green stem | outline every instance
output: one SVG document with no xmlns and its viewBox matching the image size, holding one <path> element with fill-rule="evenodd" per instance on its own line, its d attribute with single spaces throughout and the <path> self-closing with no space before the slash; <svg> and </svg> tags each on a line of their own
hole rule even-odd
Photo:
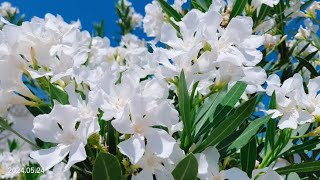
<svg viewBox="0 0 320 180">
<path fill-rule="evenodd" d="M 21 135 L 6 123 L 3 118 L 0 118 L 0 126 L 1 126 L 5 129 L 13 133 L 17 136 L 22 139 L 26 142 L 32 146 L 37 149 L 40 149 L 38 146 L 31 141 Z"/>
</svg>

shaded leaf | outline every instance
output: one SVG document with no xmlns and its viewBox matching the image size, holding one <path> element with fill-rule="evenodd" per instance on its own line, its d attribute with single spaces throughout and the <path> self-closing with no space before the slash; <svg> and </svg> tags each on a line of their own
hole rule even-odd
<svg viewBox="0 0 320 180">
<path fill-rule="evenodd" d="M 50 91 L 50 97 L 52 102 L 54 99 L 58 101 L 62 104 L 65 105 L 65 104 L 69 104 L 68 98 L 68 94 L 64 91 L 56 86 L 50 83 L 49 85 Z"/>
<path fill-rule="evenodd" d="M 161 0 L 157 0 L 165 13 L 169 16 L 172 17 L 177 21 L 181 21 L 182 15 L 179 13 L 166 2 L 167 1 Z"/>
<path fill-rule="evenodd" d="M 200 152 L 207 148 L 209 146 L 213 146 L 217 144 L 221 141 L 225 139 L 227 137 L 242 124 L 242 122 L 248 118 L 252 113 L 256 104 L 257 96 L 253 98 L 240 105 L 239 107 L 235 109 L 234 113 L 233 113 L 229 116 L 213 130 L 209 136 L 193 151 L 196 152 Z"/>
<path fill-rule="evenodd" d="M 246 144 L 242 149 L 241 147 L 240 157 L 242 170 L 246 172 L 249 177 L 251 177 L 253 169 L 255 168 L 256 160 L 257 156 L 257 152 L 256 139 L 254 138 L 252 138 L 248 144 Z"/>
<path fill-rule="evenodd" d="M 122 173 L 121 165 L 120 164 L 117 158 L 111 154 L 107 153 L 100 153 L 96 159 L 94 164 L 93 171 L 93 180 L 101 180 L 102 178 L 106 180 L 117 180 L 121 179 Z"/>
<path fill-rule="evenodd" d="M 296 57 L 302 65 L 306 67 L 311 73 L 311 77 L 314 78 L 312 77 L 316 77 L 318 76 L 318 72 L 316 70 L 308 61 L 301 57 Z"/>
<path fill-rule="evenodd" d="M 180 117 L 181 116 L 184 126 L 184 131 L 189 139 L 190 141 L 191 135 L 191 130 L 193 122 L 192 118 L 190 98 L 188 92 L 188 90 L 185 78 L 184 72 L 183 69 L 180 75 L 179 82 L 178 96 L 179 100 L 178 102 L 179 106 Z"/>
<path fill-rule="evenodd" d="M 174 170 L 173 169 L 172 174 L 175 180 L 194 180 L 197 178 L 198 170 L 198 164 L 196 159 L 194 155 L 191 153 L 178 163 Z"/>
<path fill-rule="evenodd" d="M 217 94 L 212 95 L 205 103 L 202 107 L 203 107 L 199 112 L 196 117 L 196 119 L 197 125 L 196 125 L 194 134 L 198 137 L 207 131 L 212 127 L 214 127 L 224 120 L 225 118 L 231 111 L 234 106 L 239 100 L 241 96 L 245 90 L 247 86 L 244 82 L 243 82 L 238 81 L 227 93 L 224 91 L 220 92 Z M 211 116 L 211 121 L 210 119 Z"/>
<path fill-rule="evenodd" d="M 253 137 L 258 133 L 259 129 L 271 119 L 271 115 L 267 116 L 265 116 L 257 119 L 251 122 L 242 134 L 232 143 L 228 149 L 229 151 L 233 149 L 239 149 L 246 145 L 250 140 Z"/>
<path fill-rule="evenodd" d="M 234 17 L 241 14 L 243 11 L 245 7 L 248 2 L 248 0 L 236 0 L 233 7 L 231 12 L 229 21 Z"/>
<path fill-rule="evenodd" d="M 304 162 L 299 164 L 295 164 L 284 167 L 275 170 L 280 174 L 280 175 L 292 173 L 291 172 L 299 173 L 304 172 L 313 172 L 320 171 L 320 161 L 313 161 L 311 162 Z"/>
</svg>

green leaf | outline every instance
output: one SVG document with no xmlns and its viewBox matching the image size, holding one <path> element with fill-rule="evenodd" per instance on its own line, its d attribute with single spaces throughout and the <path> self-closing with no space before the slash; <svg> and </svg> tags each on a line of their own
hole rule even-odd
<svg viewBox="0 0 320 180">
<path fill-rule="evenodd" d="M 230 146 L 235 140 L 236 139 L 244 132 L 245 128 L 245 125 L 238 130 L 234 132 L 218 144 L 216 147 L 218 150 L 220 155 L 220 159 L 222 159 L 236 152 L 236 150 L 234 147 L 232 150 L 228 150 Z"/>
<path fill-rule="evenodd" d="M 191 0 L 191 4 L 193 7 L 194 8 L 198 9 L 204 12 L 206 12 L 209 8 L 211 4 L 212 3 L 205 1 L 207 0 Z"/>
<path fill-rule="evenodd" d="M 241 147 L 240 157 L 242 170 L 246 172 L 249 177 L 251 177 L 253 169 L 255 168 L 255 166 L 257 155 L 257 150 L 256 139 L 254 138 L 252 138 L 248 144 L 246 144 L 242 149 Z"/>
<path fill-rule="evenodd" d="M 111 123 L 111 121 L 107 121 L 107 129 L 108 127 L 107 132 L 108 130 L 107 137 L 107 144 L 109 148 L 109 152 L 112 154 L 115 154 L 116 156 L 117 151 L 116 153 L 117 149 L 117 144 L 115 134 L 115 130 Z"/>
<path fill-rule="evenodd" d="M 94 164 L 93 171 L 93 180 L 101 180 L 102 178 L 106 180 L 117 180 L 121 179 L 122 175 L 122 169 L 120 164 L 117 158 L 111 154 L 109 153 L 100 153 L 96 159 Z"/>
<path fill-rule="evenodd" d="M 209 97 L 208 101 L 206 101 L 199 112 L 196 117 L 196 121 L 197 123 L 195 127 L 195 131 L 194 134 L 198 137 L 207 131 L 212 127 L 214 127 L 218 124 L 225 119 L 225 118 L 231 111 L 234 106 L 239 100 L 241 96 L 245 90 L 247 86 L 244 82 L 243 82 L 238 81 L 227 93 L 224 91 L 217 93 L 219 94 L 214 94 Z M 211 116 L 211 121 L 209 120 Z"/>
<path fill-rule="evenodd" d="M 297 153 L 301 153 L 310 151 L 318 149 L 320 149 L 320 141 L 318 137 L 315 138 L 310 140 L 308 140 L 303 142 L 302 144 L 296 145 L 289 149 L 285 154 L 286 156 L 291 155 Z"/>
<path fill-rule="evenodd" d="M 231 12 L 229 21 L 234 17 L 240 15 L 243 11 L 245 7 L 248 2 L 248 0 L 236 0 L 233 7 Z"/>
<path fill-rule="evenodd" d="M 316 56 L 314 55 L 317 55 L 319 50 L 317 50 L 309 54 L 305 57 L 305 60 L 309 61 L 314 57 Z M 294 72 L 294 74 L 300 72 L 298 71 L 302 70 L 303 66 L 303 64 L 301 63 L 299 63 Z M 306 45 L 311 45 L 309 43 Z M 300 53 L 301 54 L 303 51 Z"/>
<path fill-rule="evenodd" d="M 191 153 L 178 163 L 174 170 L 173 169 L 172 174 L 175 180 L 194 180 L 197 178 L 198 170 L 198 164 L 196 159 L 194 155 Z"/>
<path fill-rule="evenodd" d="M 166 2 L 167 1 L 162 0 L 158 0 L 158 1 L 164 12 L 165 13 L 169 16 L 174 18 L 177 21 L 181 21 L 182 15 L 179 13 Z"/>
<path fill-rule="evenodd" d="M 254 110 L 256 104 L 257 96 L 253 98 L 240 105 L 239 107 L 235 109 L 234 113 L 233 113 L 229 116 L 214 129 L 211 133 L 194 151 L 195 152 L 201 152 L 205 149 L 210 146 L 214 146 L 227 137 L 242 124 L 243 121 L 245 120 L 251 115 Z"/>
<path fill-rule="evenodd" d="M 320 161 L 314 161 L 310 162 L 304 162 L 299 164 L 295 164 L 284 167 L 275 170 L 281 175 L 288 174 L 292 172 L 298 173 L 302 173 L 302 172 L 306 173 L 309 172 L 313 172 L 320 171 Z"/>
<path fill-rule="evenodd" d="M 182 69 L 179 80 L 178 95 L 179 100 L 178 105 L 179 103 L 179 109 L 180 115 L 182 119 L 184 126 L 184 131 L 187 139 L 186 143 L 189 144 L 191 139 L 191 132 L 193 121 L 193 119 L 191 109 L 191 104 L 187 86 L 185 78 L 184 72 Z"/>
<path fill-rule="evenodd" d="M 265 18 L 268 14 L 271 8 L 272 7 L 267 6 L 269 5 L 263 4 L 262 4 L 260 9 L 258 17 L 257 22 L 264 20 Z"/>
<path fill-rule="evenodd" d="M 202 127 L 206 126 L 204 125 L 209 123 L 209 118 L 212 117 L 213 114 L 212 114 L 216 109 L 219 104 L 220 103 L 221 103 L 226 94 L 226 91 L 222 91 L 224 92 L 216 93 L 214 94 L 209 97 L 201 107 L 198 113 L 197 112 L 195 123 L 196 121 L 195 129 L 193 132 L 195 136 L 200 136 L 199 132 L 204 130 L 205 128 Z"/>
<path fill-rule="evenodd" d="M 267 152 L 268 145 L 269 146 L 270 146 L 272 151 L 273 150 L 274 150 L 275 139 L 276 129 L 276 120 L 272 120 L 268 122 L 266 130 L 266 134 L 265 147 L 265 152 Z M 274 91 L 271 97 L 269 105 L 269 109 L 276 109 L 276 95 Z"/>
<path fill-rule="evenodd" d="M 68 98 L 68 94 L 63 90 L 56 86 L 50 83 L 49 85 L 50 91 L 50 97 L 52 102 L 54 99 L 58 101 L 62 104 L 65 105 L 65 104 L 69 104 Z"/>
<path fill-rule="evenodd" d="M 318 72 L 316 70 L 308 61 L 301 57 L 296 57 L 302 65 L 306 67 L 311 73 L 311 77 L 314 78 L 312 77 L 316 77 L 318 76 Z"/>
<path fill-rule="evenodd" d="M 271 115 L 267 116 L 265 116 L 257 119 L 251 122 L 242 134 L 229 146 L 228 150 L 230 151 L 234 149 L 238 150 L 239 149 L 246 145 L 250 140 L 253 137 L 259 132 L 259 129 L 271 119 Z"/>
</svg>

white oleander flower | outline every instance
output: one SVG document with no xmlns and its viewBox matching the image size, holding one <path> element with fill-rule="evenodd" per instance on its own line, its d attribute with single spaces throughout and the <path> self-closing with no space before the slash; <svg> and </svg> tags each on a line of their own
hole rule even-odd
<svg viewBox="0 0 320 180">
<path fill-rule="evenodd" d="M 162 9 L 160 5 L 157 1 L 152 1 L 152 3 L 147 4 L 145 7 L 145 12 L 146 14 L 143 20 L 143 27 L 144 31 L 147 35 L 151 37 L 155 37 L 158 39 L 160 38 L 161 30 L 161 28 L 165 20 L 164 15 L 162 11 Z"/>
<path fill-rule="evenodd" d="M 173 176 L 172 175 L 168 169 L 164 166 L 164 162 L 168 159 L 163 159 L 155 155 L 154 155 L 152 151 L 150 152 L 147 148 L 144 154 L 140 160 L 138 161 L 136 165 L 143 169 L 143 170 L 136 175 L 133 175 L 132 179 L 135 180 L 152 179 L 154 174 L 157 179 L 163 179 L 174 180 Z"/>
<path fill-rule="evenodd" d="M 128 104 L 131 99 L 132 98 L 136 95 L 139 87 L 139 79 L 133 78 L 129 76 L 124 73 L 120 83 L 117 84 L 117 79 L 112 79 L 109 73 L 105 73 L 100 81 L 99 85 L 91 91 L 93 95 L 94 94 L 98 94 L 102 95 L 100 97 L 102 102 L 100 108 L 104 113 L 102 117 L 102 119 L 107 120 L 111 120 L 112 118 L 116 118 L 116 119 L 121 117 L 126 105 Z"/>
<path fill-rule="evenodd" d="M 93 130 L 81 117 L 80 109 L 77 108 L 70 105 L 61 105 L 55 101 L 55 104 L 51 112 L 52 113 L 41 115 L 35 117 L 34 122 L 33 133 L 40 139 L 45 142 L 50 142 L 58 145 L 47 149 L 42 149 L 35 151 L 31 152 L 30 156 L 38 162 L 45 171 L 49 170 L 51 168 L 62 161 L 68 154 L 69 156 L 68 162 L 64 169 L 65 171 L 69 170 L 71 166 L 78 162 L 84 161 L 87 157 L 85 149 L 85 146 L 90 135 L 99 131 L 91 131 Z"/>
<path fill-rule="evenodd" d="M 295 129 L 302 124 L 313 122 L 315 118 L 320 115 L 319 106 L 319 97 L 317 93 L 320 89 L 320 79 L 318 78 L 311 79 L 307 87 L 308 89 L 308 93 L 305 92 L 303 86 L 303 80 L 300 74 L 295 74 L 293 77 L 288 79 L 281 85 L 280 78 L 276 75 L 272 75 L 267 79 L 268 86 L 266 91 L 269 96 L 275 91 L 277 103 L 277 109 L 271 109 L 267 111 L 268 115 L 273 113 L 273 118 L 281 117 L 278 125 L 280 129 L 288 128 Z"/>
<path fill-rule="evenodd" d="M 305 28 L 301 26 L 300 27 L 297 34 L 296 33 L 295 38 L 300 39 L 308 39 L 311 34 L 311 32 L 316 33 L 317 33 L 317 32 L 319 28 L 320 27 L 314 24 L 313 23 L 310 19 L 305 19 L 304 23 L 305 27 Z"/>
<path fill-rule="evenodd" d="M 265 39 L 264 44 L 265 47 L 270 49 L 274 47 L 276 45 L 277 45 L 280 40 L 281 36 L 282 35 L 276 35 L 266 34 L 264 35 Z"/>
<path fill-rule="evenodd" d="M 319 12 L 320 8 L 320 3 L 316 1 L 312 3 L 306 10 L 306 14 L 307 14 L 312 17 L 314 18 L 317 17 L 317 11 L 316 13 L 317 9 Z"/>
<path fill-rule="evenodd" d="M 11 15 L 11 16 L 15 14 L 15 13 L 17 14 L 19 13 L 19 9 L 16 7 L 14 7 L 10 4 L 12 3 L 6 2 L 2 2 L 0 8 L 0 16 L 10 17 L 8 16 Z"/>
<path fill-rule="evenodd" d="M 167 158 L 161 158 L 152 153 L 148 148 L 147 148 L 145 153 L 142 158 L 138 161 L 136 165 L 143 169 L 143 170 L 136 175 L 132 175 L 132 179 L 137 180 L 152 179 L 152 176 L 155 175 L 157 179 L 171 179 L 173 180 L 173 177 L 171 173 L 174 169 L 177 164 L 185 157 L 185 154 L 183 150 L 176 144 L 175 143 L 173 151 L 169 157 Z"/>
<path fill-rule="evenodd" d="M 299 16 L 304 16 L 304 13 L 300 11 L 302 3 L 302 0 L 290 0 L 289 3 L 289 7 L 285 9 L 284 13 L 285 15 L 286 16 L 291 17 L 293 19 Z"/>
<path fill-rule="evenodd" d="M 239 179 L 244 180 L 249 179 L 246 173 L 241 170 L 237 168 L 233 168 L 226 170 L 220 171 L 219 168 L 219 159 L 220 155 L 218 151 L 215 147 L 209 147 L 201 153 L 195 155 L 197 159 L 198 163 L 198 178 L 201 180 L 222 179 L 237 180 Z"/>
<path fill-rule="evenodd" d="M 258 14 L 259 13 L 261 8 L 262 4 L 264 4 L 270 7 L 273 7 L 278 4 L 280 0 L 253 0 L 251 3 L 252 6 L 257 9 Z"/>
<path fill-rule="evenodd" d="M 252 93 L 262 90 L 261 85 L 265 82 L 266 74 L 264 70 L 259 67 L 254 67 L 262 60 L 262 53 L 257 49 L 264 43 L 264 37 L 259 35 L 252 35 L 253 22 L 251 18 L 238 16 L 232 19 L 226 28 L 220 26 L 222 19 L 221 15 L 211 6 L 207 12 L 203 13 L 194 9 L 188 12 L 182 19 L 182 21 L 176 23 L 180 30 L 180 37 L 172 25 L 165 23 L 162 28 L 161 41 L 171 47 L 167 50 L 159 48 L 155 48 L 153 53 L 155 58 L 162 66 L 159 67 L 155 75 L 161 78 L 171 78 L 179 75 L 182 70 L 184 70 L 188 87 L 191 87 L 196 81 L 200 81 L 200 92 L 207 92 L 209 87 L 213 84 L 220 85 L 231 83 L 240 80 L 244 81 L 250 85 L 247 92 Z M 258 79 L 251 78 L 255 76 L 260 78 Z"/>
<path fill-rule="evenodd" d="M 32 78 L 38 78 L 44 76 L 52 76 L 51 81 L 54 82 L 66 76 L 72 76 L 74 68 L 79 68 L 88 59 L 88 55 L 90 42 L 90 35 L 88 32 L 79 30 L 80 26 L 80 22 L 76 22 L 68 25 L 60 16 L 56 17 L 47 13 L 44 19 L 33 17 L 30 22 L 23 22 L 22 26 L 8 25 L 4 26 L 2 31 L 4 38 L 3 42 L 1 46 L 2 47 L 6 46 L 8 53 L 4 56 L 0 58 L 4 63 L 11 62 L 11 61 L 16 63 L 16 69 L 20 71 L 31 75 Z"/>
<path fill-rule="evenodd" d="M 183 11 L 182 6 L 188 1 L 186 0 L 174 0 L 174 2 L 173 6 L 178 12 L 183 13 Z"/>
<path fill-rule="evenodd" d="M 273 18 L 269 18 L 265 20 L 260 24 L 256 27 L 255 31 L 259 34 L 264 34 L 269 32 L 275 27 L 276 23 L 275 19 Z"/>
<path fill-rule="evenodd" d="M 171 108 L 167 106 L 163 105 L 159 105 L 156 107 L 149 107 L 147 100 L 140 96 L 136 96 L 130 101 L 123 114 L 121 118 L 114 120 L 111 122 L 114 128 L 119 132 L 123 134 L 127 134 L 132 136 L 130 138 L 118 144 L 119 149 L 121 153 L 127 156 L 134 165 L 141 159 L 145 152 L 146 146 L 155 155 L 161 158 L 166 158 L 170 156 L 176 143 L 175 139 L 170 136 L 167 132 L 161 129 L 154 128 L 153 126 L 159 125 L 163 125 L 162 121 L 167 117 L 162 113 L 172 113 Z"/>
</svg>

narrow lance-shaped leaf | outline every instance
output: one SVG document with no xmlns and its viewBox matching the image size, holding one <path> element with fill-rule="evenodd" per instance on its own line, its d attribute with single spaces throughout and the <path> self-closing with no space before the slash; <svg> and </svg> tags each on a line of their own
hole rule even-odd
<svg viewBox="0 0 320 180">
<path fill-rule="evenodd" d="M 271 115 L 267 116 L 265 116 L 257 119 L 251 122 L 242 134 L 230 145 L 228 149 L 229 151 L 234 149 L 237 150 L 241 148 L 247 144 L 250 140 L 254 136 L 259 132 L 259 129 L 271 119 Z"/>
<path fill-rule="evenodd" d="M 302 144 L 296 145 L 291 148 L 287 151 L 285 152 L 285 156 L 291 155 L 297 153 L 302 153 L 306 151 L 310 151 L 318 149 L 320 149 L 320 141 L 318 137 L 315 138 L 310 140 L 308 140 L 303 142 Z"/>
<path fill-rule="evenodd" d="M 257 139 L 253 138 L 248 142 L 250 143 L 246 144 L 242 149 L 241 147 L 240 157 L 242 170 L 246 172 L 249 177 L 251 177 L 253 169 L 255 168 L 256 159 L 257 155 L 257 151 L 256 140 Z"/>
<path fill-rule="evenodd" d="M 179 13 L 166 2 L 167 1 L 162 0 L 158 0 L 159 3 L 163 10 L 168 16 L 173 17 L 176 21 L 180 21 L 182 17 L 180 13 Z"/>
<path fill-rule="evenodd" d="M 202 11 L 205 12 L 207 11 L 210 5 L 210 4 L 207 3 L 206 0 L 191 0 L 191 4 L 193 7 Z"/>
<path fill-rule="evenodd" d="M 275 170 L 281 175 L 288 174 L 292 172 L 300 173 L 304 172 L 302 173 L 312 172 L 316 172 L 320 171 L 320 161 L 314 161 L 310 162 L 304 162 L 299 164 L 295 164 L 284 167 Z"/>
<path fill-rule="evenodd" d="M 244 82 L 242 82 L 238 81 L 227 93 L 223 91 L 209 98 L 209 101 L 206 101 L 204 105 L 201 107 L 203 107 L 196 117 L 196 118 L 197 126 L 196 124 L 194 135 L 195 133 L 196 137 L 200 136 L 204 132 L 212 127 L 213 127 L 221 122 L 231 111 L 234 106 L 239 100 L 241 96 L 245 90 L 247 86 Z M 208 122 L 209 117 L 212 117 L 212 120 Z"/>
<path fill-rule="evenodd" d="M 315 55 L 317 55 L 319 50 L 317 50 L 313 52 L 308 55 L 304 58 L 306 61 L 310 61 L 314 56 L 315 58 Z M 299 63 L 294 72 L 294 74 L 300 72 L 298 71 L 302 70 L 303 66 L 303 64 L 301 63 Z"/>
<path fill-rule="evenodd" d="M 227 137 L 242 124 L 242 122 L 250 116 L 254 110 L 254 108 L 256 104 L 257 96 L 253 98 L 240 105 L 239 107 L 235 109 L 234 113 L 233 113 L 229 116 L 213 130 L 209 136 L 193 151 L 195 152 L 200 152 L 207 148 L 209 146 L 214 146 Z"/>
<path fill-rule="evenodd" d="M 56 86 L 50 83 L 49 85 L 50 91 L 50 97 L 52 102 L 54 99 L 59 101 L 60 103 L 64 105 L 69 103 L 68 99 L 68 95 L 67 93 Z"/>
<path fill-rule="evenodd" d="M 245 128 L 246 127 L 241 127 L 240 129 L 236 131 L 231 134 L 217 145 L 216 147 L 218 150 L 220 155 L 220 159 L 222 159 L 236 152 L 236 149 L 234 148 L 231 149 L 233 150 L 229 150 L 229 148 L 231 145 L 231 144 L 235 142 L 235 138 L 236 139 L 244 132 Z"/>
<path fill-rule="evenodd" d="M 248 1 L 249 0 L 236 0 L 233 7 L 230 15 L 230 19 L 228 20 L 230 20 L 234 17 L 241 14 L 243 11 Z"/>
<path fill-rule="evenodd" d="M 99 180 L 102 178 L 106 180 L 117 180 L 122 179 L 122 171 L 121 166 L 117 158 L 111 154 L 109 153 L 100 153 L 96 159 L 94 164 L 93 171 L 93 180 Z"/>
<path fill-rule="evenodd" d="M 314 65 L 311 65 L 308 61 L 301 57 L 296 57 L 299 61 L 304 66 L 311 72 L 311 77 L 314 78 L 312 77 L 316 77 L 318 76 L 318 72 L 316 70 L 313 66 Z"/>
<path fill-rule="evenodd" d="M 277 120 L 273 119 L 268 122 L 266 130 L 265 151 L 266 153 L 269 145 L 270 149 L 271 147 L 271 150 L 274 150 L 275 139 L 276 129 L 276 121 Z M 269 109 L 276 109 L 276 95 L 274 91 L 271 97 L 269 105 Z"/>
<path fill-rule="evenodd" d="M 272 7 L 267 6 L 269 5 L 263 4 L 262 4 L 260 9 L 257 21 L 259 22 L 265 19 L 265 18 L 268 14 L 271 8 Z"/>
<path fill-rule="evenodd" d="M 197 176 L 198 172 L 198 164 L 196 159 L 194 155 L 192 154 L 187 155 L 184 159 L 180 161 L 172 172 L 172 174 L 175 180 L 195 180 Z"/>
<path fill-rule="evenodd" d="M 193 122 L 192 118 L 191 108 L 191 104 L 189 95 L 187 85 L 185 78 L 184 71 L 182 70 L 180 75 L 179 82 L 178 93 L 179 103 L 179 109 L 180 115 L 182 119 L 184 126 L 184 132 L 186 136 L 187 140 L 187 141 L 190 141 L 191 137 L 191 131 Z M 188 144 L 189 142 L 187 142 L 187 143 Z"/>
</svg>

